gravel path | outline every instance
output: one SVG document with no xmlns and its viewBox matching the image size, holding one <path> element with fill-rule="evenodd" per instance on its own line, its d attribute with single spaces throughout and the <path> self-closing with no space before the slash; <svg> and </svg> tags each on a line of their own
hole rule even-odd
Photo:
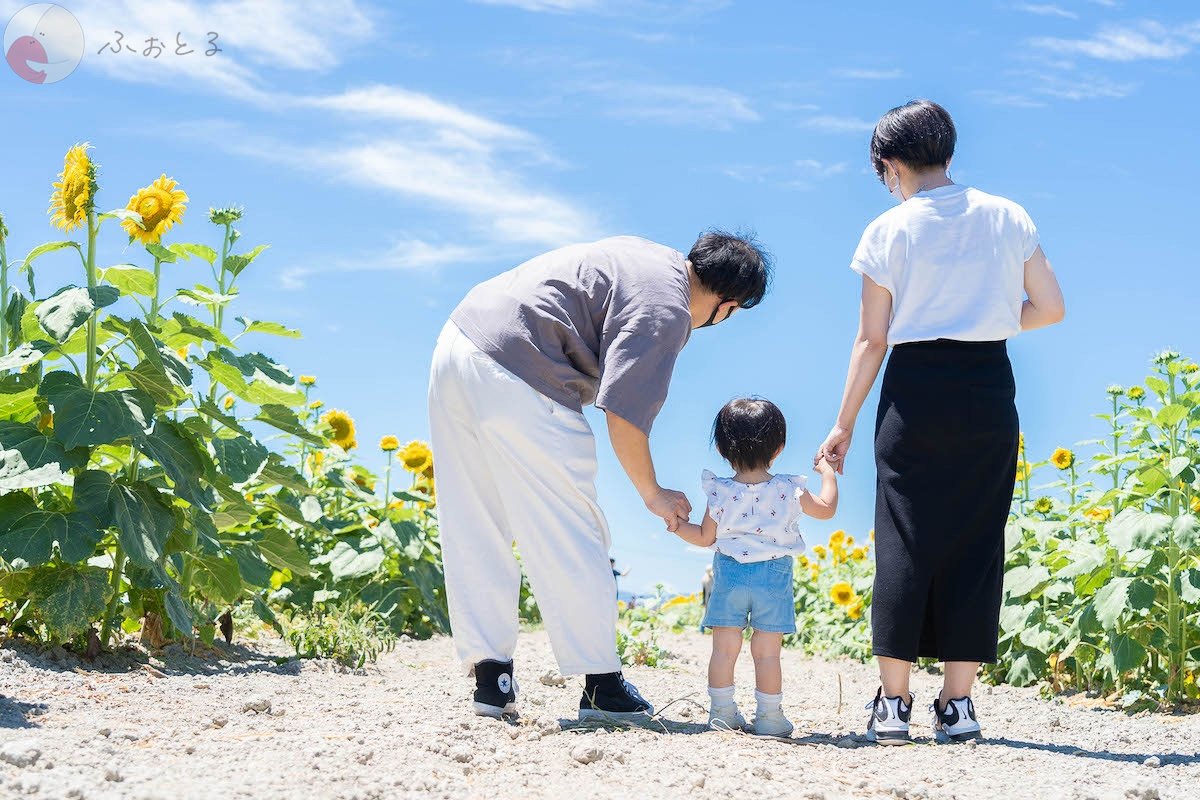
<svg viewBox="0 0 1200 800">
<path fill-rule="evenodd" d="M 663 713 L 658 730 L 581 728 L 573 720 L 580 693 L 576 678 L 554 686 L 553 662 L 543 633 L 522 635 L 517 674 L 524 717 L 515 725 L 469 715 L 468 682 L 456 672 L 448 639 L 402 643 L 373 667 L 352 673 L 326 663 L 288 661 L 280 643 L 227 648 L 200 659 L 171 646 L 160 657 L 112 656 L 86 668 L 63 651 L 42 655 L 8 643 L 0 652 L 0 796 L 64 798 L 435 798 L 720 798 L 734 795 L 797 798 L 1179 798 L 1200 797 L 1200 716 L 1128 715 L 1067 701 L 1043 702 L 1034 689 L 980 688 L 976 701 L 989 739 L 975 746 L 930 744 L 923 709 L 935 691 L 937 676 L 918 674 L 917 746 L 881 749 L 860 739 L 876 680 L 865 666 L 807 660 L 785 652 L 785 708 L 798 728 L 794 738 L 782 742 L 704 730 L 703 707 L 681 697 L 703 702 L 708 639 L 695 634 L 667 638 L 661 643 L 676 655 L 664 669 L 629 669 L 627 674 Z M 749 664 L 739 664 L 739 702 L 752 711 L 752 677 Z M 839 711 L 839 679 L 845 694 Z"/>
</svg>

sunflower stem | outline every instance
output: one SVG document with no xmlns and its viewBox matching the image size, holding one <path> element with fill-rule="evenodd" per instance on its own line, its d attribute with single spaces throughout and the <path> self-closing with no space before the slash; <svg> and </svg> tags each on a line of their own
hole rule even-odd
<svg viewBox="0 0 1200 800">
<path fill-rule="evenodd" d="M 85 263 L 89 294 L 94 294 L 96 283 L 95 255 L 98 226 L 94 210 L 89 209 L 87 216 L 88 233 L 86 262 Z M 88 389 L 93 391 L 95 386 L 97 359 L 97 315 L 94 310 L 87 320 L 87 359 L 86 380 Z"/>
<path fill-rule="evenodd" d="M 8 265 L 5 246 L 4 231 L 0 229 L 0 354 L 6 354 L 8 350 L 7 312 L 9 291 L 8 282 Z M 0 220 L 0 228 L 4 221 Z"/>
<path fill-rule="evenodd" d="M 156 324 L 159 316 L 160 298 L 160 285 L 161 259 L 155 255 L 153 272 L 154 280 L 154 287 L 151 305 L 148 315 L 148 321 L 152 324 Z"/>
</svg>

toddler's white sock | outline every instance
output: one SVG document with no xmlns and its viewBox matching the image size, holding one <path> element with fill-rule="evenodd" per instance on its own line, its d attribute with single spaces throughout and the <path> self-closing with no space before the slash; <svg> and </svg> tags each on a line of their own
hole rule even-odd
<svg viewBox="0 0 1200 800">
<path fill-rule="evenodd" d="M 755 690 L 755 696 L 757 703 L 757 711 L 760 715 L 768 712 L 781 710 L 782 693 L 774 694 L 770 694 Z"/>
<path fill-rule="evenodd" d="M 712 707 L 723 707 L 731 705 L 734 703 L 735 686 L 732 685 L 728 687 L 720 688 L 710 686 L 708 690 Z"/>
</svg>

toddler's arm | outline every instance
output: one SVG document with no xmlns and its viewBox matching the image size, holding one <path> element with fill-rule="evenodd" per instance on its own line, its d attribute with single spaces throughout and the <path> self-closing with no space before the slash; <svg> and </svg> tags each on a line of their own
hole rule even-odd
<svg viewBox="0 0 1200 800">
<path fill-rule="evenodd" d="M 702 523 L 698 525 L 688 522 L 680 523 L 677 530 L 673 532 L 680 538 L 686 542 L 693 545 L 706 548 L 715 543 L 717 529 L 715 521 L 706 510 Z"/>
<path fill-rule="evenodd" d="M 823 456 L 816 465 L 816 472 L 821 475 L 822 483 L 820 494 L 814 497 L 810 492 L 805 491 L 800 497 L 801 508 L 808 516 L 821 520 L 827 520 L 833 517 L 836 512 L 839 498 L 836 471 Z"/>
</svg>

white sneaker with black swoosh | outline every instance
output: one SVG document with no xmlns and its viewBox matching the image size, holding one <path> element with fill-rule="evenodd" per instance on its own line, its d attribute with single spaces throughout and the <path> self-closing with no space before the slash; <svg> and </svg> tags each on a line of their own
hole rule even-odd
<svg viewBox="0 0 1200 800">
<path fill-rule="evenodd" d="M 883 697 L 882 686 L 877 692 L 876 698 L 865 707 L 872 712 L 868 723 L 866 736 L 868 740 L 881 745 L 893 745 L 908 744 L 912 741 L 909 728 L 912 706 L 915 695 L 910 692 L 908 702 L 899 697 Z"/>
<path fill-rule="evenodd" d="M 981 728 L 977 719 L 972 699 L 968 696 L 948 700 L 944 710 L 939 710 L 936 701 L 930 706 L 932 717 L 932 726 L 936 741 L 940 743 L 961 742 L 982 737 Z"/>
</svg>

